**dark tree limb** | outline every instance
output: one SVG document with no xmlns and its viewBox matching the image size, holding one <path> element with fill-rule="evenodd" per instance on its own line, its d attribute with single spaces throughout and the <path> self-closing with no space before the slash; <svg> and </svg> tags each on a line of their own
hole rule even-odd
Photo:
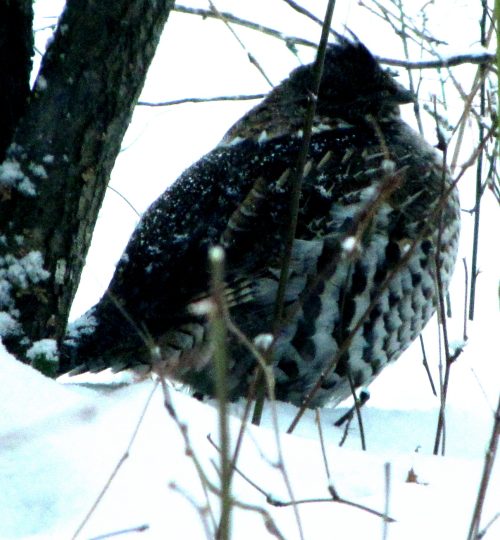
<svg viewBox="0 0 500 540">
<path fill-rule="evenodd" d="M 64 332 L 70 307 L 78 284 L 96 220 L 113 166 L 167 18 L 174 0 L 155 2 L 148 0 L 69 0 L 61 17 L 53 40 L 46 52 L 26 113 L 18 124 L 5 161 L 0 167 L 0 293 L 0 308 L 13 324 L 6 333 L 4 324 L 3 341 L 11 351 L 23 359 L 31 342 L 44 338 L 60 339 Z"/>
<path fill-rule="evenodd" d="M 0 162 L 4 159 L 6 150 L 12 139 L 14 129 L 19 119 L 25 111 L 30 90 L 29 84 L 32 65 L 31 59 L 33 52 L 33 34 L 32 30 L 33 18 L 32 0 L 0 1 Z"/>
</svg>

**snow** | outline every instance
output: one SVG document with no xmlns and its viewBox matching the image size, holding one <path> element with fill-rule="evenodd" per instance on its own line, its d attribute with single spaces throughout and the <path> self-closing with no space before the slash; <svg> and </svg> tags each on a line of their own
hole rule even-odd
<svg viewBox="0 0 500 540">
<path fill-rule="evenodd" d="M 31 163 L 29 167 L 31 172 L 36 176 L 42 179 L 47 179 L 48 177 L 47 173 L 43 165 L 32 163 Z"/>
<path fill-rule="evenodd" d="M 169 394 L 179 420 L 177 424 L 164 407 L 162 390 L 150 380 L 117 389 L 58 383 L 16 361 L 2 348 L 0 352 L 0 377 L 3 383 L 0 423 L 0 537 L 4 539 L 71 538 L 121 459 L 125 460 L 79 537 L 86 538 L 145 525 L 147 530 L 129 534 L 128 538 L 205 539 L 201 516 L 190 500 L 200 507 L 206 504 L 192 458 L 187 454 L 180 427 L 184 424 L 190 446 L 210 481 L 218 483 L 213 463 L 218 463 L 218 454 L 207 438 L 217 441 L 218 417 L 215 403 L 205 404 L 169 387 Z M 432 438 L 437 410 L 424 409 L 403 411 L 367 408 L 363 415 L 369 452 L 360 451 L 358 430 L 353 421 L 345 447 L 337 447 L 344 430 L 332 424 L 345 410 L 322 409 L 321 421 L 331 479 L 326 475 L 314 412 L 308 411 L 293 435 L 283 434 L 298 409 L 288 404 L 278 404 L 277 409 L 285 467 L 295 499 L 328 499 L 329 481 L 343 498 L 382 512 L 388 495 L 389 515 L 397 521 L 388 524 L 388 539 L 422 539 L 465 538 L 476 497 L 492 418 L 469 410 L 449 410 L 448 423 L 450 454 L 447 458 L 430 456 L 425 442 Z M 298 505 L 305 539 L 342 536 L 352 538 L 381 538 L 382 518 L 348 505 L 330 502 L 316 502 Z M 290 500 L 281 471 L 276 466 L 278 454 L 269 406 L 265 410 L 262 427 L 248 427 L 237 467 L 276 501 Z M 292 508 L 268 505 L 263 495 L 235 473 L 232 492 L 238 501 L 265 508 L 286 540 L 299 538 L 297 525 Z M 235 508 L 232 523 L 233 537 L 239 540 L 272 538 L 258 512 Z M 499 467 L 495 468 L 485 503 L 483 524 L 498 510 Z M 237 436 L 242 404 L 234 405 L 230 425 L 233 444 Z M 127 450 L 143 409 L 147 409 L 127 457 Z M 491 527 L 483 539 L 493 540 L 500 531 L 498 523 Z M 389 463 L 390 491 L 385 493 L 385 464 Z M 216 497 L 210 496 L 213 511 L 217 514 Z"/>
<path fill-rule="evenodd" d="M 18 294 L 19 290 L 25 289 L 29 286 L 30 282 L 35 284 L 48 278 L 49 274 L 43 267 L 43 259 L 42 254 L 38 251 L 31 251 L 21 258 L 17 258 L 9 254 L 0 258 L 0 309 L 9 310 L 0 312 L 0 336 L 12 335 L 17 333 L 21 330 L 17 321 L 18 313 L 14 306 L 14 302 L 13 293 Z M 19 235 L 16 239 L 18 243 L 22 243 L 23 238 Z"/>
<path fill-rule="evenodd" d="M 25 177 L 18 183 L 17 187 L 20 192 L 27 196 L 34 196 L 37 194 L 35 186 L 27 177 Z"/>
<path fill-rule="evenodd" d="M 91 311 L 82 315 L 77 319 L 69 324 L 66 335 L 68 341 L 71 340 L 78 340 L 80 335 L 87 335 L 92 334 L 97 324 L 96 320 L 93 316 Z"/>
<path fill-rule="evenodd" d="M 20 332 L 20 326 L 17 320 L 9 313 L 4 311 L 0 311 L 0 336 L 5 336 L 14 335 Z"/>
<path fill-rule="evenodd" d="M 24 174 L 21 169 L 20 165 L 17 161 L 13 160 L 6 160 L 0 167 L 0 181 L 7 185 L 14 185 L 16 181 L 24 178 Z"/>
<path fill-rule="evenodd" d="M 43 257 L 40 251 L 34 250 L 23 257 L 18 259 L 9 254 L 0 260 L 0 277 L 6 279 L 17 287 L 23 289 L 27 288 L 30 282 L 35 284 L 45 280 L 49 277 L 50 273 L 43 268 Z"/>
<path fill-rule="evenodd" d="M 49 361 L 53 361 L 56 362 L 58 358 L 57 349 L 57 342 L 53 339 L 41 339 L 41 340 L 34 342 L 28 350 L 27 349 L 26 355 L 29 360 L 34 360 L 38 357 L 42 357 Z"/>
<path fill-rule="evenodd" d="M 27 196 L 36 196 L 36 188 L 29 178 L 23 172 L 18 161 L 12 158 L 7 158 L 0 166 L 0 185 L 2 184 L 9 187 L 15 187 L 22 193 Z"/>
</svg>

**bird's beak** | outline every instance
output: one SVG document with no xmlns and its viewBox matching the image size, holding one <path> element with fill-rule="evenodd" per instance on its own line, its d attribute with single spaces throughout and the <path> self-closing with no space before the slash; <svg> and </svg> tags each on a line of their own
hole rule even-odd
<svg viewBox="0 0 500 540">
<path fill-rule="evenodd" d="M 401 104 L 411 103 L 416 101 L 416 97 L 414 93 L 407 89 L 396 81 L 394 81 L 394 88 L 391 93 L 393 98 L 396 103 Z"/>
</svg>

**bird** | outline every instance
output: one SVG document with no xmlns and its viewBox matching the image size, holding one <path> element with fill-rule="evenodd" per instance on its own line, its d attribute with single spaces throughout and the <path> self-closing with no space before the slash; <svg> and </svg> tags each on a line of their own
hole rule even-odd
<svg viewBox="0 0 500 540">
<path fill-rule="evenodd" d="M 454 268 L 460 231 L 459 196 L 440 153 L 402 119 L 399 106 L 414 102 L 414 95 L 385 70 L 357 36 L 339 36 L 326 47 L 321 83 L 317 94 L 313 93 L 315 63 L 297 67 L 259 103 L 229 129 L 217 146 L 189 168 L 146 210 L 132 235 L 105 293 L 96 305 L 69 326 L 61 347 L 60 372 L 74 374 L 106 370 L 165 373 L 199 396 L 215 396 L 215 371 L 207 314 L 200 307 L 210 296 L 209 252 L 215 246 L 222 246 L 225 256 L 224 296 L 228 319 L 250 342 L 272 336 L 265 355 L 274 376 L 275 399 L 309 407 L 333 406 L 373 380 L 387 364 L 393 363 L 421 332 L 437 308 L 439 287 L 446 292 Z M 255 377 L 256 359 L 249 347 L 231 331 L 227 338 L 227 394 L 231 401 L 246 396 Z M 276 301 L 290 224 L 290 199 L 297 173 L 302 179 L 296 226 L 285 283 L 282 318 L 275 324 Z M 297 157 L 304 143 L 304 122 L 312 98 L 316 101 L 304 171 L 297 172 Z"/>
</svg>

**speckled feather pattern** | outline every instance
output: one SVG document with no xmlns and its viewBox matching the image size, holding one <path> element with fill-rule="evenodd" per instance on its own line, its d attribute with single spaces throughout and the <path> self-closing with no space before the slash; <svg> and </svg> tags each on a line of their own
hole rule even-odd
<svg viewBox="0 0 500 540">
<path fill-rule="evenodd" d="M 307 163 L 304 174 L 298 226 L 286 296 L 285 323 L 276 336 L 272 357 L 278 398 L 299 405 L 324 371 L 335 362 L 310 405 L 317 406 L 338 401 L 350 394 L 348 375 L 356 387 L 369 383 L 387 363 L 396 360 L 421 331 L 436 309 L 436 272 L 439 267 L 445 288 L 449 282 L 455 261 L 459 234 L 459 206 L 457 194 L 437 152 L 399 118 L 398 105 L 409 101 L 409 93 L 382 70 L 361 43 L 343 40 L 329 47 Z M 192 387 L 198 394 L 213 395 L 214 383 L 206 319 L 189 308 L 208 293 L 207 252 L 210 245 L 223 244 L 227 258 L 227 295 L 232 319 L 250 339 L 271 331 L 288 211 L 292 172 L 302 140 L 301 128 L 312 67 L 306 66 L 297 69 L 263 101 L 230 129 L 220 145 L 187 170 L 146 212 L 128 244 L 105 296 L 84 317 L 93 319 L 93 331 L 68 339 L 63 349 L 62 369 L 75 371 L 136 368 L 151 369 L 151 364 Z M 255 369 L 254 357 L 232 337 L 230 341 L 229 392 L 232 400 L 245 395 Z M 351 342 L 343 354 L 337 355 L 347 338 Z"/>
</svg>

